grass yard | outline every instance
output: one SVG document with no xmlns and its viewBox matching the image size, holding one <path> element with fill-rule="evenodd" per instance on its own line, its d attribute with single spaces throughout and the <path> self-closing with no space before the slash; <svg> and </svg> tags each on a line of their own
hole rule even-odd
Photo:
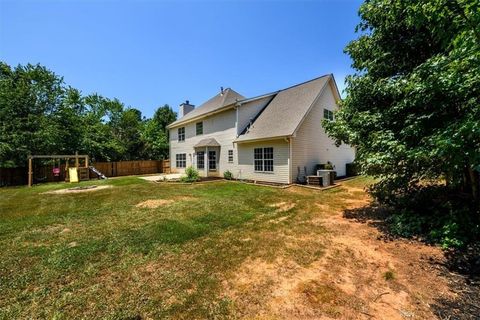
<svg viewBox="0 0 480 320">
<path fill-rule="evenodd" d="M 371 314 L 382 313 L 392 319 L 401 318 L 398 309 L 421 317 L 433 315 L 422 303 L 432 302 L 439 290 L 449 291 L 432 271 L 408 265 L 422 254 L 439 255 L 437 249 L 415 244 L 401 243 L 400 247 L 378 241 L 376 229 L 342 218 L 344 210 L 368 204 L 369 200 L 362 189 L 370 180 L 359 178 L 344 182 L 342 186 L 322 192 L 298 188 L 279 189 L 224 181 L 193 185 L 155 184 L 133 177 L 128 177 L 80 184 L 109 185 L 113 187 L 82 193 L 59 194 L 45 193 L 70 186 L 63 184 L 52 184 L 29 188 L 0 188 L 0 319 L 33 318 L 190 319 L 258 318 L 267 319 L 315 318 L 368 318 Z M 410 268 L 417 268 L 418 274 L 413 276 Z M 419 283 L 427 284 L 418 288 Z"/>
</svg>

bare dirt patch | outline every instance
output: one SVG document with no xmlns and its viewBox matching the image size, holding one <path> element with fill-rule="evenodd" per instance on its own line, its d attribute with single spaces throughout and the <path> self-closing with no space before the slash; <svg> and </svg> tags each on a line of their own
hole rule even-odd
<svg viewBox="0 0 480 320">
<path fill-rule="evenodd" d="M 239 311 L 239 318 L 313 319 L 437 319 L 432 306 L 439 297 L 451 298 L 454 294 L 449 288 L 448 283 L 432 260 L 443 261 L 443 253 L 439 248 L 412 241 L 398 239 L 390 242 L 383 241 L 379 230 L 372 225 L 359 223 L 343 217 L 343 210 L 323 204 L 312 203 L 313 210 L 317 210 L 318 215 L 312 217 L 311 223 L 325 228 L 326 233 L 310 234 L 310 241 L 315 241 L 324 245 L 325 250 L 322 256 L 307 264 L 300 264 L 287 256 L 283 256 L 273 261 L 255 260 L 248 259 L 234 272 L 234 276 L 224 283 L 225 295 L 233 300 Z M 344 202 L 348 208 L 364 207 L 370 200 L 366 194 L 359 196 L 361 189 L 341 186 L 346 190 L 338 196 L 338 201 Z M 281 202 L 271 206 L 278 208 L 288 208 L 293 203 Z M 286 238 L 285 247 L 289 248 L 295 240 Z"/>
<path fill-rule="evenodd" d="M 110 185 L 106 185 L 102 186 L 94 186 L 86 188 L 70 188 L 57 190 L 45 192 L 42 194 L 65 194 L 78 193 L 93 192 L 105 189 L 106 189 L 114 187 Z"/>
<path fill-rule="evenodd" d="M 169 205 L 178 201 L 189 201 L 197 199 L 195 197 L 185 196 L 179 196 L 171 199 L 152 199 L 140 202 L 141 203 L 136 204 L 137 209 L 138 208 L 145 208 L 154 209 L 163 206 Z"/>
<path fill-rule="evenodd" d="M 280 223 L 288 219 L 290 217 L 286 216 L 284 216 L 274 219 L 270 220 L 271 223 L 276 223 L 274 224 Z"/>
<path fill-rule="evenodd" d="M 70 248 L 77 247 L 78 245 L 79 244 L 75 241 L 68 243 L 67 247 L 68 246 Z"/>
<path fill-rule="evenodd" d="M 141 202 L 136 205 L 137 208 L 148 208 L 152 209 L 156 208 L 170 204 L 174 202 L 174 200 L 168 199 L 157 199 L 153 200 L 148 200 Z"/>
<path fill-rule="evenodd" d="M 68 228 L 64 228 L 63 230 L 58 233 L 63 234 L 64 234 L 72 232 L 70 231 L 72 230 Z"/>
<path fill-rule="evenodd" d="M 334 248 L 325 261 L 326 269 L 331 273 L 339 275 L 339 285 L 347 286 L 352 293 L 366 303 L 364 312 L 378 319 L 402 319 L 409 318 L 432 319 L 436 318 L 429 306 L 433 303 L 435 298 L 439 296 L 451 296 L 446 280 L 439 276 L 439 271 L 426 259 L 432 257 L 437 260 L 444 259 L 441 250 L 435 247 L 427 246 L 423 244 L 399 239 L 391 242 L 386 242 L 379 240 L 381 232 L 369 226 L 348 221 L 338 215 L 334 215 L 324 221 L 324 226 L 332 232 L 331 243 L 328 248 Z"/>
<path fill-rule="evenodd" d="M 272 207 L 277 208 L 276 212 L 284 212 L 288 211 L 292 209 L 296 206 L 296 203 L 292 202 L 277 202 L 279 203 L 271 204 L 270 207 Z"/>
</svg>

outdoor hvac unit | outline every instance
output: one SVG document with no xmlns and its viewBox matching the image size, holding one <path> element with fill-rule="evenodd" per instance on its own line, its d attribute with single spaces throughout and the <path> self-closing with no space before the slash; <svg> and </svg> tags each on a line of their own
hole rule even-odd
<svg viewBox="0 0 480 320">
<path fill-rule="evenodd" d="M 325 187 L 331 185 L 333 185 L 334 181 L 334 172 L 333 170 L 329 170 L 323 169 L 321 170 L 317 170 L 317 176 L 321 177 L 322 179 L 322 186 Z"/>
</svg>

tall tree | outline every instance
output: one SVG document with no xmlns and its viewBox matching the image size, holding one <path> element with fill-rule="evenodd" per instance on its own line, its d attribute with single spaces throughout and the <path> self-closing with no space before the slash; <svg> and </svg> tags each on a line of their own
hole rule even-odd
<svg viewBox="0 0 480 320">
<path fill-rule="evenodd" d="M 450 186 L 469 191 L 478 211 L 480 199 L 480 3 L 476 0 L 371 0 L 364 3 L 360 9 L 361 22 L 357 29 L 361 36 L 346 47 L 346 51 L 352 59 L 356 73 L 347 78 L 346 98 L 336 116 L 336 121 L 325 124 L 328 133 L 340 143 L 345 142 L 356 146 L 358 151 L 358 161 L 365 173 L 381 178 L 374 190 L 379 199 L 386 201 L 394 201 L 396 195 L 413 190 L 421 180 L 446 178 Z"/>
<path fill-rule="evenodd" d="M 37 65 L 18 66 L 13 68 L 0 61 L 0 166 L 4 167 L 21 165 L 25 163 L 27 156 L 32 153 L 52 153 L 56 148 L 56 134 L 55 126 L 51 119 L 51 115 L 56 114 L 60 106 L 65 93 L 63 79 L 44 67 Z"/>
<path fill-rule="evenodd" d="M 146 121 L 144 127 L 142 134 L 142 138 L 145 144 L 144 157 L 151 159 L 163 159 L 168 158 L 169 146 L 169 140 L 167 126 L 171 123 L 176 120 L 176 114 L 169 105 L 165 104 L 164 106 L 160 107 L 156 110 L 152 119 Z"/>
<path fill-rule="evenodd" d="M 141 112 L 137 109 L 129 108 L 122 112 L 117 122 L 111 122 L 115 138 L 124 145 L 125 151 L 122 157 L 122 160 L 136 160 L 142 158 L 143 146 L 143 141 L 141 140 L 142 120 Z"/>
<path fill-rule="evenodd" d="M 159 159 L 168 157 L 168 133 L 165 127 L 176 119 L 176 115 L 167 104 L 157 109 L 153 118 L 148 120 L 143 119 L 140 111 L 134 108 L 126 108 L 122 102 L 117 99 L 109 99 L 95 93 L 85 96 L 78 90 L 65 85 L 63 79 L 43 66 L 30 64 L 13 68 L 0 61 L 0 167 L 12 167 L 25 166 L 28 154 L 72 154 L 76 151 L 87 154 L 97 161 L 109 161 L 147 159 Z"/>
<path fill-rule="evenodd" d="M 168 131 L 166 128 L 169 124 L 175 121 L 177 117 L 177 115 L 168 104 L 165 104 L 157 109 L 154 114 L 153 119 L 159 127 L 160 130 L 165 132 L 168 133 Z"/>
<path fill-rule="evenodd" d="M 123 110 L 123 105 L 116 103 L 112 103 L 107 99 L 97 94 L 92 94 L 84 98 L 85 104 L 85 109 L 81 125 L 84 131 L 82 137 L 81 147 L 79 150 L 91 156 L 94 160 L 101 161 L 116 161 L 121 159 L 125 152 L 125 147 L 122 142 L 115 138 L 112 127 L 108 122 L 118 118 Z"/>
</svg>

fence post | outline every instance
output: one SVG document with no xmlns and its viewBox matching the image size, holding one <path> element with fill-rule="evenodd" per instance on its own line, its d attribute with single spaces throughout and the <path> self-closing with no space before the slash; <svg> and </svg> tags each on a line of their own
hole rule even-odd
<svg viewBox="0 0 480 320">
<path fill-rule="evenodd" d="M 32 174 L 33 176 L 32 167 L 32 158 L 33 157 L 29 156 L 28 161 L 28 187 L 31 187 L 32 185 L 33 179 Z"/>
</svg>

